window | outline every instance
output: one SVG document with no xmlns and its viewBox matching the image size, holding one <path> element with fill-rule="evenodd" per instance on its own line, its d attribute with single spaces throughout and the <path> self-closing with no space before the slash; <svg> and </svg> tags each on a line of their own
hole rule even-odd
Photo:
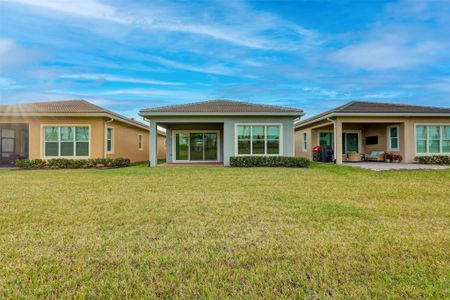
<svg viewBox="0 0 450 300">
<path fill-rule="evenodd" d="M 416 154 L 435 154 L 450 153 L 450 126 L 428 125 L 417 125 L 416 128 Z"/>
<path fill-rule="evenodd" d="M 303 133 L 302 135 L 303 137 L 303 148 L 302 146 L 303 152 L 307 152 L 307 133 Z"/>
<path fill-rule="evenodd" d="M 399 126 L 389 126 L 388 129 L 388 146 L 390 150 L 399 150 Z"/>
<path fill-rule="evenodd" d="M 89 156 L 89 127 L 63 126 L 44 126 L 44 153 L 46 157 L 85 157 Z"/>
<path fill-rule="evenodd" d="M 320 132 L 319 135 L 319 144 L 320 146 L 324 146 L 332 149 L 334 148 L 333 141 L 333 133 L 331 132 Z"/>
<path fill-rule="evenodd" d="M 281 153 L 280 144 L 280 125 L 256 125 L 237 125 L 237 155 L 278 155 Z"/>
<path fill-rule="evenodd" d="M 138 150 L 143 150 L 143 136 L 142 134 L 138 134 Z"/>
<path fill-rule="evenodd" d="M 113 152 L 113 130 L 115 130 L 111 127 L 108 127 L 107 130 L 107 152 Z"/>
</svg>

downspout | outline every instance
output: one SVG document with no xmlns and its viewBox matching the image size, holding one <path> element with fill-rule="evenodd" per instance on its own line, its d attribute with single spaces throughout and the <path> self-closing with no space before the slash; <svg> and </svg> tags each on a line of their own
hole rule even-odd
<svg viewBox="0 0 450 300">
<path fill-rule="evenodd" d="M 105 122 L 104 125 L 105 125 L 104 136 L 104 157 L 106 160 L 107 156 L 107 127 L 108 129 L 107 124 L 108 124 L 114 121 L 114 120 L 112 117 L 110 120 Z"/>
<path fill-rule="evenodd" d="M 336 126 L 336 121 L 331 119 L 329 118 L 331 117 L 327 117 L 326 120 L 333 123 L 333 159 L 335 164 L 336 162 L 336 156 L 337 142 L 336 137 L 337 139 Z"/>
</svg>

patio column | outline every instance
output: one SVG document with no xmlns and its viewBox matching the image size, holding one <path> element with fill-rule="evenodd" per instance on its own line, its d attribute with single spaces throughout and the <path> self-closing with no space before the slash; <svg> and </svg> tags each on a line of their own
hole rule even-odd
<svg viewBox="0 0 450 300">
<path fill-rule="evenodd" d="M 341 164 L 343 163 L 342 156 L 343 155 L 342 150 L 342 143 L 343 145 L 342 136 L 342 120 L 341 122 L 338 118 L 335 122 L 334 135 L 334 140 L 335 147 L 334 152 L 335 154 L 336 164 Z"/>
<path fill-rule="evenodd" d="M 150 167 L 156 167 L 157 165 L 157 141 L 158 137 L 157 128 L 157 123 L 153 121 L 150 121 L 150 131 L 149 146 L 150 154 L 149 152 Z"/>
</svg>

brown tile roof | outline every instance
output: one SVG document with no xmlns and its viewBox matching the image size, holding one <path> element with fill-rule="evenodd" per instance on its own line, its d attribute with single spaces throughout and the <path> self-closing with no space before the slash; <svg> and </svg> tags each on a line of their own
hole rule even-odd
<svg viewBox="0 0 450 300">
<path fill-rule="evenodd" d="M 412 105 L 388 103 L 373 102 L 361 101 L 353 101 L 343 105 L 319 114 L 301 121 L 296 124 L 296 127 L 302 126 L 304 124 L 321 118 L 331 114 L 356 114 L 354 115 L 363 114 L 393 114 L 391 115 L 400 114 L 431 114 L 429 115 L 438 114 L 450 114 L 450 108 Z"/>
<path fill-rule="evenodd" d="M 208 100 L 210 101 L 197 102 L 185 104 L 165 106 L 161 107 L 144 109 L 140 110 L 140 113 L 145 115 L 148 113 L 175 113 L 173 114 L 182 113 L 235 113 L 237 114 L 242 113 L 277 113 L 299 115 L 303 114 L 302 110 L 293 108 L 278 106 L 258 104 L 228 100 Z"/>
<path fill-rule="evenodd" d="M 139 122 L 135 120 L 116 113 L 98 106 L 85 100 L 67 100 L 63 101 L 59 101 L 41 102 L 16 104 L 0 105 L 0 114 L 66 114 L 70 115 L 71 114 L 89 113 L 96 114 L 94 113 L 106 114 L 117 118 L 122 121 L 124 121 L 136 126 L 148 128 L 146 124 Z"/>
</svg>

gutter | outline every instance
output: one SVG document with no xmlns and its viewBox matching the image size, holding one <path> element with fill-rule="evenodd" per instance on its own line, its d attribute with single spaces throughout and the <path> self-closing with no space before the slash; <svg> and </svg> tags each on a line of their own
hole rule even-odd
<svg viewBox="0 0 450 300">
<path fill-rule="evenodd" d="M 104 126 L 105 124 L 104 137 L 104 158 L 107 158 L 107 128 L 109 127 L 106 125 L 114 121 L 114 120 L 112 117 L 109 121 L 105 121 Z"/>
</svg>

